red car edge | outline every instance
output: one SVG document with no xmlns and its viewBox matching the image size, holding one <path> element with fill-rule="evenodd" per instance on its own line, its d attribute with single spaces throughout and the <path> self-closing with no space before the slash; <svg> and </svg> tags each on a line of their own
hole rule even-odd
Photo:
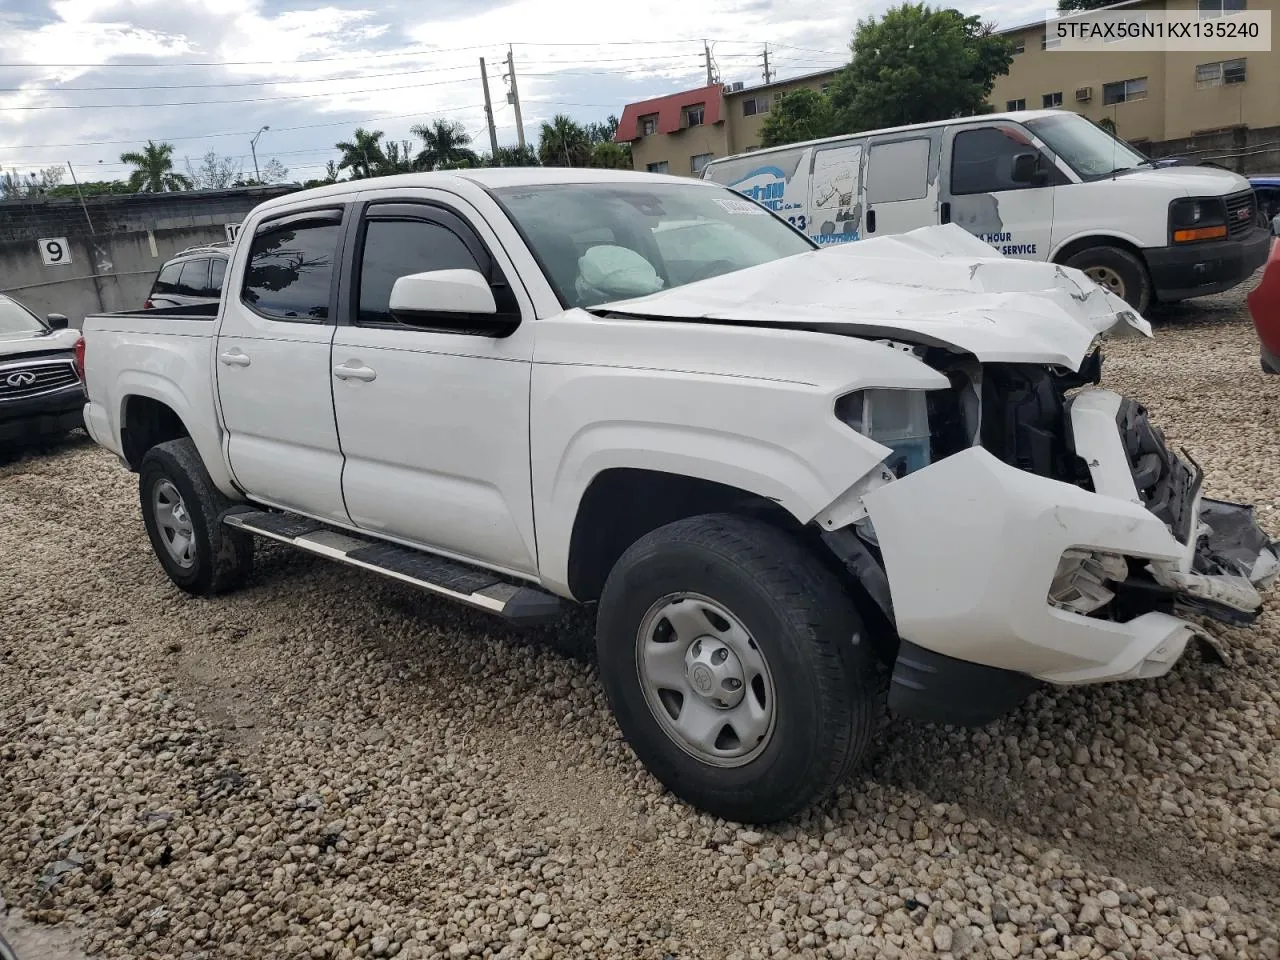
<svg viewBox="0 0 1280 960">
<path fill-rule="evenodd" d="M 1280 375 L 1280 237 L 1272 241 L 1269 259 L 1265 265 L 1261 283 L 1247 296 L 1247 303 L 1260 343 L 1261 364 L 1264 371 Z"/>
</svg>

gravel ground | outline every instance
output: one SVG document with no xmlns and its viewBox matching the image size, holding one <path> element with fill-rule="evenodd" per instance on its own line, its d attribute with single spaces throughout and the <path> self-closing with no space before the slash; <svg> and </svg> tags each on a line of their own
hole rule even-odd
<svg viewBox="0 0 1280 960">
<path fill-rule="evenodd" d="M 1039 694 L 1009 718 L 976 732 L 890 721 L 869 765 L 828 804 L 775 831 L 749 830 L 696 813 L 664 793 L 620 740 L 593 670 L 490 620 L 374 577 L 264 546 L 250 587 L 217 601 L 188 600 L 169 585 L 150 553 L 138 513 L 135 478 L 84 441 L 0 468 L 0 603 L 5 611 L 0 677 L 0 891 L 37 923 L 71 925 L 91 956 L 184 958 L 537 957 L 743 958 L 752 957 L 1267 957 L 1280 957 L 1280 700 L 1280 590 L 1255 630 L 1213 629 L 1226 648 L 1225 668 L 1190 655 L 1163 680 Z M 1280 536 L 1280 378 L 1263 379 L 1239 293 L 1166 313 L 1155 340 L 1111 345 L 1104 383 L 1147 400 L 1158 421 L 1206 467 L 1210 495 L 1257 502 L 1266 527 Z M 564 630 L 581 638 L 592 624 L 578 616 Z"/>
</svg>

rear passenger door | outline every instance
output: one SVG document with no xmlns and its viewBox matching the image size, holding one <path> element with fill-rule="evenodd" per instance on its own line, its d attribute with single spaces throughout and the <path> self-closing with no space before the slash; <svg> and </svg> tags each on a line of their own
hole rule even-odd
<svg viewBox="0 0 1280 960">
<path fill-rule="evenodd" d="M 938 203 L 936 174 L 938 133 L 933 129 L 871 138 L 868 153 L 863 224 L 863 235 L 868 238 L 901 233 L 920 227 L 938 223 Z"/>
<path fill-rule="evenodd" d="M 333 318 L 340 291 L 344 206 L 331 204 L 258 222 L 253 237 L 245 237 L 235 252 L 237 286 L 226 290 L 216 347 L 215 372 L 229 465 L 238 484 L 252 499 L 319 518 L 348 522 L 341 491 L 342 458 L 333 415 L 330 364 Z"/>
<path fill-rule="evenodd" d="M 943 169 L 946 173 L 943 191 L 944 209 L 949 208 L 950 220 L 991 245 L 1003 255 L 1029 259 L 1046 260 L 1050 252 L 1056 187 L 1065 181 L 1052 156 L 1037 143 L 1026 128 L 1006 121 L 987 124 L 966 124 L 949 127 L 944 142 Z M 1037 170 L 1032 180 L 1015 179 L 1014 169 L 1019 157 L 1034 156 Z"/>
<path fill-rule="evenodd" d="M 368 202 L 352 250 L 352 293 L 334 339 L 331 363 L 333 404 L 345 461 L 341 488 L 353 524 L 414 545 L 517 574 L 536 575 L 529 450 L 529 395 L 533 344 L 532 305 L 496 236 L 475 210 L 459 198 L 436 191 L 423 191 L 419 202 L 407 202 L 402 195 Z M 397 277 L 423 272 L 458 268 L 478 270 L 489 279 L 500 309 L 520 311 L 524 322 L 510 335 L 502 338 L 454 331 L 446 317 L 439 326 L 399 323 L 389 312 L 390 291 Z"/>
</svg>

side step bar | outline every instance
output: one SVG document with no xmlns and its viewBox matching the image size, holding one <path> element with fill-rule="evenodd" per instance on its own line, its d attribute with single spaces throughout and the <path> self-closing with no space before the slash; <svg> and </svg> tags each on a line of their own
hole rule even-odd
<svg viewBox="0 0 1280 960">
<path fill-rule="evenodd" d="M 222 515 L 222 522 L 227 526 L 285 543 L 302 550 L 411 584 L 432 593 L 500 616 L 518 625 L 534 625 L 554 622 L 562 615 L 564 606 L 560 598 L 534 587 L 514 584 L 491 572 L 462 563 L 391 543 L 359 537 L 304 517 L 236 506 Z"/>
</svg>

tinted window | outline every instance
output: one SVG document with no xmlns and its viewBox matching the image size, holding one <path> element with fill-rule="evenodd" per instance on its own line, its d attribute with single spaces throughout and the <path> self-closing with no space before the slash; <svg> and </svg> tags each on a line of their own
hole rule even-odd
<svg viewBox="0 0 1280 960">
<path fill-rule="evenodd" d="M 226 270 L 227 265 L 227 261 L 222 259 L 214 259 L 212 262 L 212 273 L 209 294 L 211 296 L 219 296 L 221 291 Z"/>
<path fill-rule="evenodd" d="M 183 263 L 171 263 L 162 268 L 153 286 L 152 293 L 158 294 L 165 293 L 175 293 Z"/>
<path fill-rule="evenodd" d="M 931 142 L 928 138 L 922 138 L 873 145 L 870 150 L 867 178 L 868 203 L 882 203 L 924 198 L 927 194 L 928 180 L 928 164 Z"/>
<path fill-rule="evenodd" d="M 204 296 L 207 287 L 209 262 L 207 259 L 185 261 L 183 264 L 176 292 L 182 295 L 191 296 Z"/>
<path fill-rule="evenodd" d="M 264 315 L 280 319 L 299 320 L 322 320 L 328 318 L 331 282 L 340 230 L 339 224 L 326 223 L 290 226 L 261 233 L 254 237 L 241 298 Z"/>
<path fill-rule="evenodd" d="M 1027 188 L 1033 184 L 1013 182 L 1012 175 L 1014 157 L 1022 153 L 1039 153 L 1025 136 L 1005 128 L 987 127 L 957 133 L 953 141 L 951 168 L 951 193 L 956 195 L 995 192 Z M 1048 170 L 1048 161 L 1043 161 L 1043 168 Z"/>
<path fill-rule="evenodd" d="M 367 225 L 360 276 L 358 323 L 395 322 L 389 311 L 390 294 L 395 281 L 402 276 L 437 270 L 454 269 L 481 270 L 480 266 L 460 238 L 445 226 L 423 221 L 374 221 Z"/>
</svg>

